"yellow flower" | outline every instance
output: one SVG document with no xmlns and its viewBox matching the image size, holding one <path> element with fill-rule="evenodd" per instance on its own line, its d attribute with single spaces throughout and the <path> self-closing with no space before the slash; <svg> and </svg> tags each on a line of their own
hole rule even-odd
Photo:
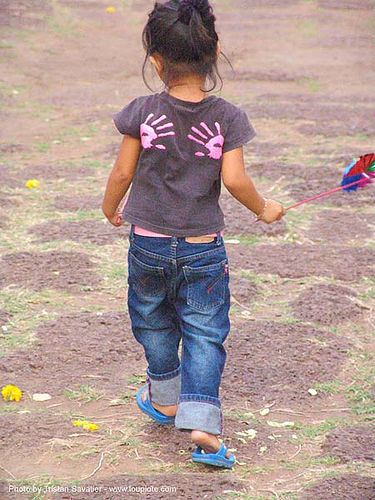
<svg viewBox="0 0 375 500">
<path fill-rule="evenodd" d="M 4 387 L 3 387 L 1 392 L 3 397 L 4 401 L 7 401 L 9 398 L 9 401 L 20 401 L 20 400 L 22 396 L 22 391 L 16 386 L 12 385 L 8 385 Z"/>
<path fill-rule="evenodd" d="M 79 420 L 75 421 L 73 423 L 74 426 L 78 426 L 82 425 L 83 421 Z"/>
<path fill-rule="evenodd" d="M 114 8 L 116 7 L 110 6 L 106 8 L 106 12 L 110 13 L 114 13 L 116 9 Z"/>
<path fill-rule="evenodd" d="M 83 424 L 83 428 L 91 431 L 97 430 L 99 428 L 97 424 L 92 423 L 88 422 L 87 422 Z"/>
<path fill-rule="evenodd" d="M 82 426 L 84 429 L 92 431 L 96 430 L 100 427 L 98 425 L 93 423 L 86 420 L 76 420 L 78 421 L 74 421 L 73 424 L 75 426 Z"/>
<path fill-rule="evenodd" d="M 26 187 L 30 189 L 32 189 L 36 187 L 39 188 L 40 186 L 40 182 L 38 180 L 34 179 L 31 179 L 26 182 Z"/>
</svg>

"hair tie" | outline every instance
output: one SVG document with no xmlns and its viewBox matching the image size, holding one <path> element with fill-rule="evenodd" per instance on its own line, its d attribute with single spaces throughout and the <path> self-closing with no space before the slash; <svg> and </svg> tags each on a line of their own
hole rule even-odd
<svg viewBox="0 0 375 500">
<path fill-rule="evenodd" d="M 196 10 L 199 12 L 202 18 L 206 17 L 210 12 L 210 7 L 207 0 L 180 0 L 178 9 L 179 15 L 179 20 L 185 24 L 189 24 L 193 14 L 193 11 Z"/>
</svg>

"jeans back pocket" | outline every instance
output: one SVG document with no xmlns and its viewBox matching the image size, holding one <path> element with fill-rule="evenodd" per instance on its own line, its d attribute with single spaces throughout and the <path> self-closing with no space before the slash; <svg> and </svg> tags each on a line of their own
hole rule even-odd
<svg viewBox="0 0 375 500">
<path fill-rule="evenodd" d="M 165 292 L 166 288 L 166 281 L 163 267 L 147 264 L 141 261 L 129 252 L 128 266 L 128 280 L 129 286 L 133 288 L 138 294 L 145 296 L 151 296 L 158 295 Z"/>
<path fill-rule="evenodd" d="M 215 308 L 225 303 L 227 286 L 226 277 L 228 273 L 228 263 L 226 259 L 219 263 L 198 267 L 184 266 L 183 269 L 185 278 L 188 286 L 187 295 L 187 301 L 188 305 L 198 310 L 207 311 Z"/>
</svg>

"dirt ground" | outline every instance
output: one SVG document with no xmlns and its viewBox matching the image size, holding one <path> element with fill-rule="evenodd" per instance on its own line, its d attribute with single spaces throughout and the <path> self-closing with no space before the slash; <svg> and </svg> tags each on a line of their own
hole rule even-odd
<svg viewBox="0 0 375 500">
<path fill-rule="evenodd" d="M 154 2 L 150 0 L 114 0 L 112 14 L 104 0 L 0 0 L 0 208 L 0 387 L 15 384 L 24 392 L 20 402 L 0 401 L 0 500 L 105 500 L 130 499 L 375 500 L 375 362 L 375 195 L 374 184 L 354 193 L 338 193 L 291 210 L 281 222 L 270 226 L 260 223 L 223 188 L 221 204 L 226 217 L 225 239 L 230 262 L 231 332 L 226 343 L 228 355 L 221 390 L 224 418 L 223 438 L 238 459 L 233 471 L 219 470 L 191 462 L 192 445 L 188 433 L 157 425 L 136 409 L 135 394 L 145 382 L 146 362 L 140 345 L 133 338 L 126 309 L 128 224 L 117 230 L 104 221 L 100 207 L 107 177 L 121 142 L 111 116 L 133 98 L 148 92 L 141 79 L 142 50 L 140 33 Z M 235 70 L 222 61 L 223 88 L 219 95 L 245 108 L 258 136 L 245 147 L 246 169 L 263 195 L 288 205 L 340 185 L 343 169 L 352 159 L 375 150 L 375 110 L 373 96 L 375 80 L 375 1 L 368 0 L 213 0 L 222 48 Z M 72 424 L 79 419 L 98 424 L 93 432 Z M 42 402 L 33 400 L 34 393 L 48 393 L 52 398 Z M 26 181 L 37 179 L 41 187 L 28 190 Z M 156 91 L 161 89 L 155 77 L 150 77 Z"/>
</svg>

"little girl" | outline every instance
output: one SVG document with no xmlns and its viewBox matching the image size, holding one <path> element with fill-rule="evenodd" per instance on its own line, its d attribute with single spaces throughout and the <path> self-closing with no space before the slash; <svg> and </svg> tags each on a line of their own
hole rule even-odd
<svg viewBox="0 0 375 500">
<path fill-rule="evenodd" d="M 207 0 L 171 0 L 164 3 L 156 3 L 143 32 L 143 42 L 146 52 L 144 66 L 149 59 L 165 86 L 165 91 L 152 95 L 138 97 L 114 116 L 115 126 L 124 137 L 118 156 L 108 180 L 102 207 L 104 214 L 113 225 L 118 226 L 125 220 L 131 223 L 128 258 L 128 305 L 134 337 L 143 346 L 148 364 L 147 383 L 137 394 L 137 403 L 140 409 L 159 424 L 174 424 L 176 428 L 191 431 L 191 439 L 198 446 L 192 456 L 193 461 L 230 468 L 234 465 L 235 458 L 218 439 L 223 423 L 219 390 L 226 354 L 223 344 L 229 332 L 230 324 L 228 316 L 230 301 L 228 260 L 222 234 L 225 219 L 218 203 L 222 181 L 232 195 L 264 222 L 270 223 L 279 219 L 286 213 L 281 203 L 260 196 L 245 171 L 242 146 L 254 137 L 255 133 L 244 111 L 223 99 L 207 93 L 207 83 L 212 82 L 209 91 L 214 90 L 218 78 L 217 61 L 220 50 L 213 11 Z M 118 217 L 118 207 L 132 182 L 132 188 L 121 217 Z M 181 360 L 177 351 L 182 340 Z"/>
</svg>

